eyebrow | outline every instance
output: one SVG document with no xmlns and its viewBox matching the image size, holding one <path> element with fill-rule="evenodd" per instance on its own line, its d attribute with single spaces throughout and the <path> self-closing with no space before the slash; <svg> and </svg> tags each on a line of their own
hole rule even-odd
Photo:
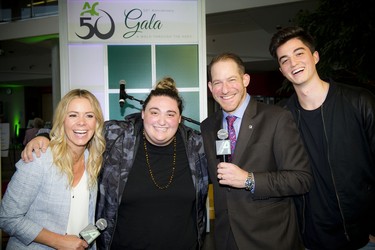
<svg viewBox="0 0 375 250">
<path fill-rule="evenodd" d="M 94 111 L 78 112 L 80 111 L 67 111 L 68 114 L 73 113 L 80 114 L 78 113 L 90 114 L 94 114 Z"/>
<path fill-rule="evenodd" d="M 304 47 L 300 47 L 296 48 L 293 52 L 295 52 L 299 50 L 306 50 L 306 48 Z"/>
<path fill-rule="evenodd" d="M 226 77 L 225 80 L 227 80 L 235 78 L 237 79 L 239 77 L 236 75 L 231 75 L 233 76 Z M 217 82 L 223 82 L 223 80 L 221 79 L 214 79 L 211 81 L 212 83 Z"/>
<path fill-rule="evenodd" d="M 299 47 L 295 49 L 294 48 L 293 53 L 294 53 L 299 50 L 303 50 L 306 51 L 306 48 L 304 47 Z M 288 56 L 286 55 L 281 56 L 278 60 L 280 63 L 280 60 Z"/>
<path fill-rule="evenodd" d="M 176 113 L 177 115 L 177 111 L 173 110 L 167 110 L 166 113 Z M 156 110 L 161 111 L 159 108 L 155 107 L 150 107 L 149 110 Z"/>
</svg>

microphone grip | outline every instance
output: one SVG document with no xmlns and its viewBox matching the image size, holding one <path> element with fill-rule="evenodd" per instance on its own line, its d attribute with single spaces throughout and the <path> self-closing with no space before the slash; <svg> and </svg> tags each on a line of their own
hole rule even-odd
<svg viewBox="0 0 375 250">
<path fill-rule="evenodd" d="M 231 155 L 230 140 L 217 140 L 216 143 L 216 153 L 219 157 L 220 155 L 222 160 L 224 162 L 229 162 L 228 156 L 229 157 Z"/>
<path fill-rule="evenodd" d="M 97 227 L 91 224 L 90 223 L 87 227 L 82 230 L 79 234 L 80 238 L 86 241 L 89 245 L 94 242 L 99 235 L 100 235 L 100 233 Z"/>
<path fill-rule="evenodd" d="M 222 162 L 229 162 L 228 159 L 228 155 L 222 155 Z"/>
</svg>

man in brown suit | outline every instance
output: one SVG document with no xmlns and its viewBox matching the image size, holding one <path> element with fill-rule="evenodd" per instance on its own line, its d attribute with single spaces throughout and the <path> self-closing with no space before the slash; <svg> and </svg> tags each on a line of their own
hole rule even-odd
<svg viewBox="0 0 375 250">
<path fill-rule="evenodd" d="M 247 93 L 246 88 L 250 82 L 250 75 L 246 74 L 243 62 L 237 55 L 227 53 L 214 57 L 209 66 L 210 79 L 208 86 L 214 98 L 220 105 L 222 109 L 203 121 L 201 127 L 209 168 L 209 173 L 214 189 L 215 223 L 214 233 L 216 250 L 249 249 L 261 250 L 268 249 L 289 250 L 303 249 L 299 234 L 295 208 L 293 202 L 293 197 L 308 192 L 312 179 L 308 159 L 297 128 L 290 112 L 276 106 L 259 103 Z M 234 128 L 237 141 L 231 156 L 231 163 L 224 161 L 216 153 L 217 130 L 229 128 L 226 119 L 228 115 L 235 116 Z"/>
</svg>

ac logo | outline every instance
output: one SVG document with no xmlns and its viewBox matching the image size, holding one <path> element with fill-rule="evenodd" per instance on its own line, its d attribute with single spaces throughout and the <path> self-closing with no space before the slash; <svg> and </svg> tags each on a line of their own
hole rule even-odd
<svg viewBox="0 0 375 250">
<path fill-rule="evenodd" d="M 112 37 L 115 31 L 115 24 L 112 17 L 111 18 L 110 14 L 105 11 L 101 9 L 99 9 L 99 11 L 104 12 L 109 19 L 110 21 L 110 30 L 106 33 L 101 33 L 98 29 L 98 23 L 102 16 L 99 16 L 99 12 L 95 9 L 99 6 L 99 2 L 95 2 L 91 6 L 89 2 L 85 2 L 82 9 L 83 10 L 80 15 L 80 27 L 86 27 L 88 28 L 88 32 L 86 35 L 82 35 L 82 36 L 76 33 L 77 36 L 82 39 L 87 40 L 93 37 L 94 35 L 100 39 L 104 40 L 108 39 Z M 93 17 L 97 17 L 96 21 L 95 19 L 95 23 L 94 25 L 89 21 L 92 21 Z"/>
<path fill-rule="evenodd" d="M 91 6 L 90 5 L 88 2 L 86 2 L 83 7 L 83 10 L 87 9 L 89 10 L 83 11 L 82 11 L 80 15 L 83 16 L 85 13 L 89 13 L 89 15 L 94 16 L 99 16 L 99 13 L 95 11 L 96 6 L 100 3 L 96 2 Z"/>
</svg>

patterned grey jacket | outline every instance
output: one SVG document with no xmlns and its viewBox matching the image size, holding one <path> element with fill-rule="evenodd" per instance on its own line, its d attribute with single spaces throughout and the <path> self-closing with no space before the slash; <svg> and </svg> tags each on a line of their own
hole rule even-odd
<svg viewBox="0 0 375 250">
<path fill-rule="evenodd" d="M 117 219 L 117 212 L 127 180 L 135 159 L 136 150 L 138 147 L 143 121 L 139 112 L 125 117 L 125 121 L 106 121 L 105 126 L 106 150 L 104 156 L 104 160 L 102 172 L 99 178 L 99 189 L 97 207 L 97 214 L 96 218 L 105 218 L 108 224 L 107 228 L 96 242 L 99 249 L 110 249 Z M 206 209 L 205 207 L 208 189 L 208 183 L 207 162 L 203 147 L 202 137 L 194 130 L 186 126 L 181 124 L 178 130 L 184 140 L 186 148 L 193 181 L 196 191 L 196 215 L 199 245 L 203 246 L 206 224 Z"/>
</svg>

